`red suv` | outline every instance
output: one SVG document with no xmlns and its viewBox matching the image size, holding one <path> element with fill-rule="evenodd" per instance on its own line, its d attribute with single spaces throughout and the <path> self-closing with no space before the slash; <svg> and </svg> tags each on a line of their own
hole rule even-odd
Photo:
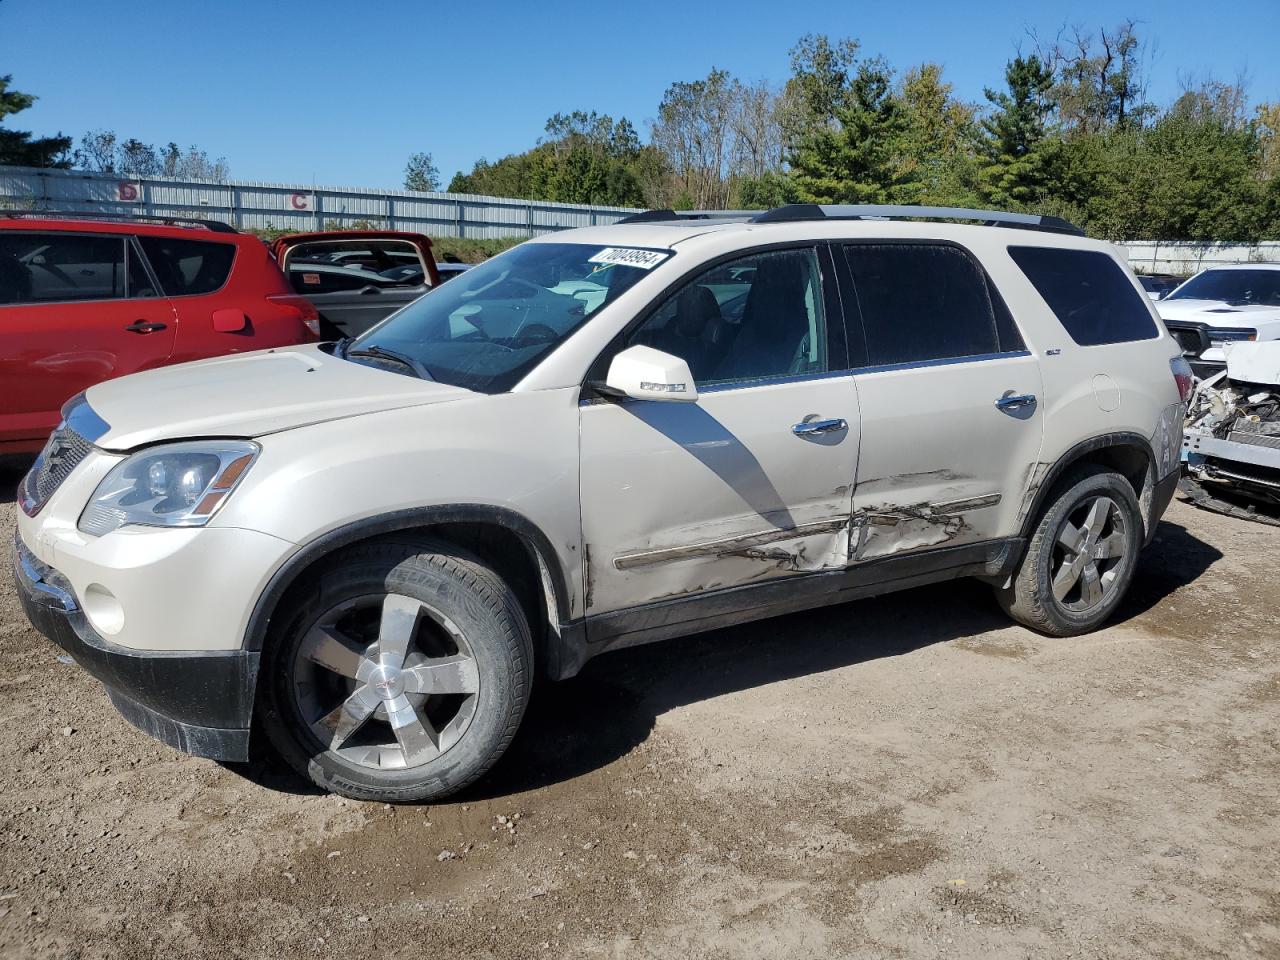
<svg viewBox="0 0 1280 960">
<path fill-rule="evenodd" d="M 262 241 L 219 222 L 61 217 L 47 214 L 0 215 L 0 454 L 37 452 L 59 420 L 62 403 L 99 381 L 167 364 L 317 340 L 318 316 L 313 305 L 292 290 Z"/>
</svg>

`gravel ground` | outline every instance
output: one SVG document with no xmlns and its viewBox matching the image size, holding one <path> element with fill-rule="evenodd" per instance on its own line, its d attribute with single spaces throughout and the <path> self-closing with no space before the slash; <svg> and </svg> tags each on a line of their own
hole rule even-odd
<svg viewBox="0 0 1280 960">
<path fill-rule="evenodd" d="M 393 808 L 324 796 L 265 762 L 235 768 L 183 756 L 137 732 L 114 713 L 99 686 L 26 625 L 6 569 L 0 584 L 0 957 L 260 957 L 840 957 L 1280 957 L 1280 628 L 1280 530 L 1173 505 L 1147 553 L 1123 612 L 1109 629 L 1079 640 L 1050 640 L 1007 623 L 982 584 L 956 582 L 603 657 L 572 682 L 541 687 L 512 753 L 478 789 L 446 805 Z M 15 506 L 0 503 L 0 543 L 9 541 Z"/>
</svg>

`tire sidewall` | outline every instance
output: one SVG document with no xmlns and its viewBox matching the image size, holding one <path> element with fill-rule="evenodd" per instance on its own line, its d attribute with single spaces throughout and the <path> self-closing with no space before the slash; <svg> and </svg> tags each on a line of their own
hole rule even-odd
<svg viewBox="0 0 1280 960">
<path fill-rule="evenodd" d="M 510 611 L 445 568 L 411 555 L 392 565 L 372 559 L 349 562 L 322 574 L 315 586 L 286 610 L 283 629 L 263 655 L 264 723 L 271 741 L 296 769 L 304 770 L 314 782 L 333 792 L 362 799 L 413 800 L 452 792 L 477 778 L 501 755 L 528 701 L 531 673 L 529 660 L 512 655 L 512 645 L 532 651 L 523 618 L 512 624 Z M 316 619 L 337 604 L 363 595 L 399 593 L 427 603 L 454 622 L 468 642 L 477 665 L 480 680 L 475 713 L 461 739 L 439 757 L 413 769 L 373 771 L 330 753 L 301 715 L 293 691 L 295 661 L 299 645 Z"/>
<path fill-rule="evenodd" d="M 1082 478 L 1063 491 L 1055 500 L 1041 522 L 1041 528 L 1047 535 L 1038 538 L 1039 555 L 1035 564 L 1035 585 L 1041 607 L 1063 634 L 1078 634 L 1096 629 L 1110 617 L 1126 595 L 1135 571 L 1143 540 L 1144 523 L 1139 503 L 1129 482 L 1117 473 L 1099 472 Z M 1063 523 L 1085 500 L 1100 495 L 1105 495 L 1112 499 L 1124 513 L 1126 544 L 1126 553 L 1120 565 L 1115 586 L 1101 604 L 1087 611 L 1071 611 L 1055 598 L 1052 591 L 1053 555 L 1057 537 Z"/>
</svg>

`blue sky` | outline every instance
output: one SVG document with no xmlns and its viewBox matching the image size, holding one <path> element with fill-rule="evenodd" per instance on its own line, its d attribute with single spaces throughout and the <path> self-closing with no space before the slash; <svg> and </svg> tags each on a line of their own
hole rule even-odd
<svg viewBox="0 0 1280 960">
<path fill-rule="evenodd" d="M 43 134 L 105 128 L 150 142 L 192 144 L 228 158 L 235 179 L 380 187 L 399 186 L 406 157 L 416 150 L 432 151 L 446 183 L 455 170 L 533 145 L 549 115 L 578 108 L 627 117 L 644 133 L 669 82 L 702 78 L 715 65 L 748 79 L 785 80 L 790 46 L 806 31 L 859 38 L 866 52 L 884 54 L 899 70 L 926 60 L 940 62 L 961 96 L 979 101 L 984 85 L 999 86 L 1003 65 L 1032 29 L 1050 37 L 1063 23 L 1097 28 L 1133 16 L 1151 43 L 1151 95 L 1161 103 L 1176 96 L 1180 74 L 1232 78 L 1245 70 L 1253 102 L 1280 99 L 1280 0 L 1234 0 L 1226 5 L 1187 0 L 1036 2 L 1032 0 L 783 2 L 685 3 L 435 2 L 296 0 L 133 0 L 0 0 L 0 74 L 13 73 L 16 88 L 40 95 L 40 101 L 9 124 Z"/>
</svg>

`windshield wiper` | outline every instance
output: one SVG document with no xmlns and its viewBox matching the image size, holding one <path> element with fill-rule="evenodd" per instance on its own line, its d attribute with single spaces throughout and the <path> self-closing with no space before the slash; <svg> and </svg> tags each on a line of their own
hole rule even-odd
<svg viewBox="0 0 1280 960">
<path fill-rule="evenodd" d="M 349 349 L 343 354 L 344 358 L 349 359 L 354 357 L 367 356 L 399 363 L 409 368 L 421 379 L 431 381 L 435 379 L 423 365 L 408 355 L 377 345 L 370 345 L 356 349 Z"/>
</svg>

